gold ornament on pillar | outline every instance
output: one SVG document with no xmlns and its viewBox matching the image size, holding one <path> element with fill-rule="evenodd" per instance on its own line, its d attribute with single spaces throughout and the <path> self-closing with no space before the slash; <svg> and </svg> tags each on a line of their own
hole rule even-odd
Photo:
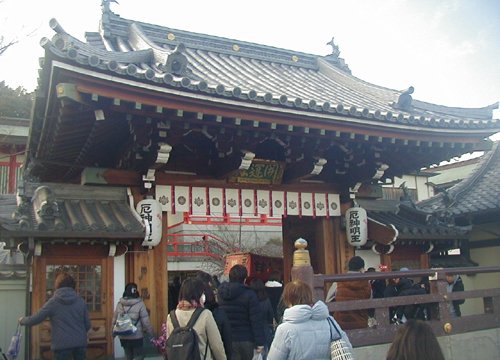
<svg viewBox="0 0 500 360">
<path fill-rule="evenodd" d="M 306 240 L 302 238 L 298 238 L 294 243 L 294 246 L 298 249 L 294 252 L 293 257 L 293 265 L 294 267 L 301 266 L 310 266 L 311 264 L 310 260 L 309 251 L 304 249 L 306 248 L 308 244 Z"/>
</svg>

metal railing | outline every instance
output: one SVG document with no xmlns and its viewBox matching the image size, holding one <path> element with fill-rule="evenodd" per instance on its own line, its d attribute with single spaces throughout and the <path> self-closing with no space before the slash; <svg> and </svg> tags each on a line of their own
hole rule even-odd
<svg viewBox="0 0 500 360">
<path fill-rule="evenodd" d="M 244 225 L 253 226 L 282 226 L 282 218 L 273 218 L 266 215 L 262 214 L 258 216 L 239 216 L 232 214 L 227 214 L 218 216 L 214 215 L 193 215 L 186 212 L 185 211 L 183 223 L 186 224 L 209 225 L 235 225 L 240 226 Z"/>
<path fill-rule="evenodd" d="M 390 313 L 391 307 L 415 304 L 426 304 L 430 310 L 430 318 L 427 322 L 433 329 L 436 336 L 442 336 L 495 328 L 499 328 L 500 291 L 499 287 L 481 290 L 472 290 L 460 292 L 448 293 L 446 287 L 445 275 L 471 275 L 483 273 L 499 273 L 500 267 L 453 268 L 434 270 L 416 270 L 404 272 L 404 278 L 420 278 L 426 276 L 432 277 L 430 281 L 430 294 L 363 300 L 335 302 L 326 303 L 330 312 L 366 309 L 372 309 L 377 324 L 372 327 L 346 331 L 352 344 L 356 347 L 380 344 L 391 342 L 399 325 L 391 324 Z M 398 271 L 357 274 L 329 275 L 313 275 L 313 282 L 315 300 L 324 300 L 324 291 L 326 283 L 362 280 L 389 279 L 401 278 L 402 273 Z M 452 300 L 481 298 L 483 303 L 483 314 L 469 315 L 456 318 L 451 318 L 449 306 Z"/>
<path fill-rule="evenodd" d="M 167 256 L 200 257 L 211 257 L 223 261 L 226 254 L 231 253 L 238 252 L 239 249 L 210 234 L 188 234 L 181 233 L 177 234 L 167 234 Z"/>
</svg>

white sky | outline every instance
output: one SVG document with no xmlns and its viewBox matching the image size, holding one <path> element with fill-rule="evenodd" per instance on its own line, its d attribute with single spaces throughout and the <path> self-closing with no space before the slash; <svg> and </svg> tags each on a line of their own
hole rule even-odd
<svg viewBox="0 0 500 360">
<path fill-rule="evenodd" d="M 414 99 L 448 106 L 467 107 L 487 106 L 500 100 L 500 0 L 311 0 L 307 1 L 255 0 L 250 1 L 220 0 L 186 0 L 180 1 L 158 0 L 118 0 L 119 4 L 111 3 L 111 10 L 125 18 L 191 31 L 321 55 L 328 55 L 332 48 L 325 44 L 333 37 L 354 76 L 377 85 L 400 90 L 415 86 Z M 55 17 L 68 33 L 83 41 L 85 31 L 97 31 L 101 12 L 101 0 L 0 0 L 0 33 L 8 39 L 18 35 L 21 41 L 0 57 L 0 81 L 4 80 L 11 87 L 23 86 L 29 91 L 35 90 L 39 58 L 44 55 L 38 41 L 44 36 L 50 38 L 55 34 L 48 26 L 49 19 Z M 34 32 L 32 36 L 25 38 L 29 32 Z M 497 110 L 494 117 L 500 117 Z"/>
</svg>

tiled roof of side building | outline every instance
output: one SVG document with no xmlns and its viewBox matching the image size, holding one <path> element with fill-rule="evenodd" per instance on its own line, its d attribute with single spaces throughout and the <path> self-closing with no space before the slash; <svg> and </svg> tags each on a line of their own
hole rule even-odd
<svg viewBox="0 0 500 360">
<path fill-rule="evenodd" d="M 429 217 L 424 214 L 420 214 L 416 211 L 412 210 L 411 204 L 405 206 L 406 203 L 398 200 L 382 200 L 366 199 L 358 198 L 357 203 L 367 210 L 368 217 L 383 224 L 390 224 L 396 227 L 399 233 L 398 239 L 407 239 L 432 240 L 450 238 L 463 237 L 466 233 L 462 230 L 446 226 L 436 221 L 432 221 Z"/>
<path fill-rule="evenodd" d="M 432 198 L 422 201 L 416 204 L 418 209 L 429 213 L 441 214 L 443 216 L 458 216 L 470 214 L 472 215 L 494 211 L 500 211 L 500 147 L 498 141 L 493 144 L 493 149 L 485 153 L 480 161 L 468 177 L 449 189 L 444 193 L 440 193 Z"/>
<path fill-rule="evenodd" d="M 20 192 L 22 201 L 18 204 L 14 195 L 0 195 L 0 222 L 3 235 L 12 232 L 26 236 L 48 237 L 67 236 L 77 238 L 111 237 L 132 238 L 144 238 L 144 228 L 134 210 L 129 207 L 125 188 L 110 188 L 84 187 L 76 185 L 62 184 L 52 184 L 48 185 L 24 182 Z"/>
<path fill-rule="evenodd" d="M 447 128 L 484 130 L 494 133 L 500 126 L 500 121 L 492 119 L 492 111 L 498 104 L 475 109 L 452 108 L 418 101 L 411 98 L 412 88 L 405 92 L 386 88 L 372 84 L 352 76 L 344 62 L 333 53 L 327 56 L 319 56 L 234 40 L 172 29 L 161 26 L 127 20 L 109 11 L 105 11 L 102 17 L 100 33 L 88 32 L 86 44 L 67 34 L 54 18 L 50 25 L 57 33 L 52 40 L 42 39 L 42 45 L 59 60 L 84 66 L 103 72 L 169 88 L 177 88 L 185 92 L 203 93 L 217 99 L 231 98 L 238 101 L 255 102 L 268 106 L 292 108 L 297 110 L 369 120 L 376 124 L 419 128 Z M 43 85 L 44 78 L 43 73 L 41 79 Z"/>
</svg>

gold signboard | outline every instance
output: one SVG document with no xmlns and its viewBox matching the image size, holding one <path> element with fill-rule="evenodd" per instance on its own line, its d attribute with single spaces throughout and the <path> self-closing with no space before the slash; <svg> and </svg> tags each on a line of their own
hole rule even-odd
<svg viewBox="0 0 500 360">
<path fill-rule="evenodd" d="M 281 162 L 269 160 L 254 159 L 249 168 L 234 175 L 229 179 L 230 182 L 241 183 L 264 184 L 281 184 L 285 163 L 286 162 Z"/>
</svg>

